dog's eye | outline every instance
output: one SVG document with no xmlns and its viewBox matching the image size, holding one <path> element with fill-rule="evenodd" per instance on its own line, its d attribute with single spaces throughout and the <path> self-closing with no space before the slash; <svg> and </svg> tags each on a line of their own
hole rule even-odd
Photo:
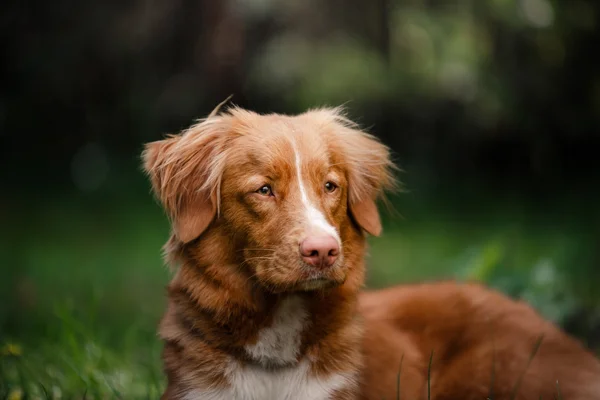
<svg viewBox="0 0 600 400">
<path fill-rule="evenodd" d="M 262 195 L 265 196 L 269 196 L 273 195 L 270 185 L 263 185 L 259 190 L 258 188 L 257 193 Z"/>
<path fill-rule="evenodd" d="M 337 188 L 337 185 L 332 182 L 329 181 L 325 183 L 325 188 L 326 192 L 330 193 L 334 192 Z"/>
</svg>

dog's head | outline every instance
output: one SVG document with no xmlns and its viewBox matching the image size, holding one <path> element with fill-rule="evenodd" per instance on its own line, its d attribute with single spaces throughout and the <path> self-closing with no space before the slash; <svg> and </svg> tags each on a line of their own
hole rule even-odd
<svg viewBox="0 0 600 400">
<path fill-rule="evenodd" d="M 394 186 L 389 150 L 374 137 L 360 130 L 336 109 L 313 110 L 297 116 L 261 115 L 235 108 L 219 115 L 212 115 L 178 135 L 147 144 L 143 155 L 144 167 L 151 179 L 154 190 L 172 221 L 173 240 L 184 247 L 206 245 L 205 241 L 227 243 L 226 248 L 211 247 L 211 251 L 226 252 L 228 262 L 238 263 L 247 274 L 256 278 L 259 283 L 272 291 L 310 290 L 334 286 L 343 283 L 353 264 L 362 262 L 365 232 L 379 236 L 381 228 L 376 202 L 383 191 Z"/>
</svg>

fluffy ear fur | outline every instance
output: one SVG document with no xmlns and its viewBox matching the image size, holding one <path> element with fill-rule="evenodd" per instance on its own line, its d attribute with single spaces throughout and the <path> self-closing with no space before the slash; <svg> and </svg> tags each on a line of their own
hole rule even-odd
<svg viewBox="0 0 600 400">
<path fill-rule="evenodd" d="M 335 134 L 337 143 L 345 157 L 348 171 L 349 188 L 348 201 L 350 214 L 359 226 L 368 233 L 375 236 L 379 236 L 382 230 L 380 218 L 377 207 L 376 202 L 387 191 L 396 190 L 397 182 L 394 176 L 396 167 L 392 161 L 389 148 L 383 144 L 374 136 L 360 130 L 358 126 L 343 115 L 340 108 L 331 110 L 321 110 L 333 118 L 339 128 Z"/>
<path fill-rule="evenodd" d="M 348 199 L 350 212 L 357 223 L 367 232 L 372 235 L 377 236 L 381 235 L 382 227 L 376 201 L 388 190 L 395 189 L 396 183 L 391 170 L 395 167 L 390 158 L 389 149 L 374 137 L 363 132 L 356 131 L 348 135 L 349 143 L 348 153 L 349 157 L 349 192 Z"/>
<path fill-rule="evenodd" d="M 228 129 L 223 118 L 212 115 L 178 135 L 171 136 L 164 140 L 148 143 L 142 155 L 144 169 L 149 176 L 155 193 L 172 221 L 173 232 L 177 239 L 184 243 L 188 243 L 202 234 L 213 220 L 218 212 L 220 183 L 226 155 L 224 145 Z"/>
</svg>

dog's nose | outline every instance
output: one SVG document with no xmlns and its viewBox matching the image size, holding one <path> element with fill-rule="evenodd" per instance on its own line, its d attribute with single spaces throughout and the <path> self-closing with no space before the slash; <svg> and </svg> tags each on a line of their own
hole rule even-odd
<svg viewBox="0 0 600 400">
<path fill-rule="evenodd" d="M 300 252 L 303 260 L 307 263 L 316 267 L 323 268 L 332 266 L 339 254 L 339 246 L 337 240 L 333 237 L 328 235 L 326 236 L 310 236 L 304 239 L 300 244 Z"/>
</svg>

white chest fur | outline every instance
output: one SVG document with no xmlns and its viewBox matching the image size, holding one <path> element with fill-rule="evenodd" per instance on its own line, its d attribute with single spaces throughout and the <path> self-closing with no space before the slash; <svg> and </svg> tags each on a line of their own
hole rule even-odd
<svg viewBox="0 0 600 400">
<path fill-rule="evenodd" d="M 257 362 L 264 365 L 276 365 L 280 366 L 292 364 L 296 362 L 301 343 L 301 335 L 307 324 L 308 315 L 304 304 L 301 298 L 296 296 L 290 296 L 283 300 L 275 312 L 272 324 L 259 332 L 259 336 L 256 343 L 245 347 L 246 352 Z"/>
<path fill-rule="evenodd" d="M 353 384 L 351 377 L 346 374 L 337 374 L 324 378 L 309 376 L 309 362 L 305 360 L 296 366 L 275 370 L 277 371 L 267 370 L 259 366 L 233 367 L 229 374 L 229 387 L 224 389 L 194 390 L 188 393 L 183 399 L 187 400 L 325 400 L 330 399 L 332 394 L 338 390 Z"/>
<path fill-rule="evenodd" d="M 336 391 L 352 384 L 353 380 L 350 374 L 336 374 L 325 377 L 312 376 L 310 369 L 310 362 L 307 358 L 296 364 L 301 341 L 301 335 L 307 324 L 308 316 L 301 297 L 291 296 L 282 301 L 274 316 L 272 325 L 260 331 L 258 340 L 255 344 L 245 347 L 246 351 L 258 364 L 242 366 L 236 361 L 232 359 L 226 372 L 229 387 L 221 389 L 197 389 L 187 393 L 184 400 L 326 400 Z M 259 364 L 280 366 L 274 369 L 265 368 Z"/>
</svg>

